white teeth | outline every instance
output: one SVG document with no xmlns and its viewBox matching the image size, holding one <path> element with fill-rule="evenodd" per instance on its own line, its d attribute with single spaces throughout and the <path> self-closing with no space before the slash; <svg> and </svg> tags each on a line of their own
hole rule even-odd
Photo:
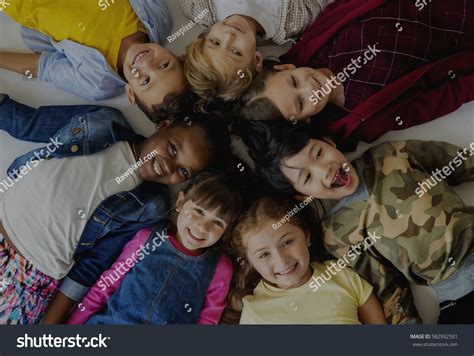
<svg viewBox="0 0 474 356">
<path fill-rule="evenodd" d="M 154 170 L 157 175 L 162 176 L 163 174 L 163 172 L 162 172 L 160 167 L 157 161 L 155 161 L 154 166 L 153 165 Z"/>
<path fill-rule="evenodd" d="M 277 273 L 277 274 L 282 275 L 288 274 L 289 272 L 293 271 L 293 270 L 296 266 L 296 264 L 291 267 L 283 271 Z"/>
<path fill-rule="evenodd" d="M 137 63 L 147 52 L 143 52 L 141 53 L 135 57 L 135 59 L 132 64 L 133 65 Z"/>
</svg>

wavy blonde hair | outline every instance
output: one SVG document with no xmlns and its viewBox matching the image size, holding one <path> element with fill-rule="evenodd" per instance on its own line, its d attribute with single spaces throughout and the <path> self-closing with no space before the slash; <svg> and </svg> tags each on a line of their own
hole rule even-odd
<svg viewBox="0 0 474 356">
<path fill-rule="evenodd" d="M 243 75 L 236 73 L 232 77 L 217 70 L 204 54 L 204 46 L 206 42 L 206 38 L 199 38 L 189 44 L 186 49 L 184 69 L 184 74 L 192 91 L 200 97 L 195 105 L 195 110 L 206 113 L 206 108 L 208 104 L 215 100 L 220 100 L 227 102 L 237 100 L 244 94 L 251 85 L 254 74 L 249 68 L 242 69 Z"/>
</svg>

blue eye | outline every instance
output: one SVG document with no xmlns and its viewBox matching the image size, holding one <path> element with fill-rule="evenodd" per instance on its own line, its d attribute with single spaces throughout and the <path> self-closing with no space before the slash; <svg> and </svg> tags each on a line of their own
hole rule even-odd
<svg viewBox="0 0 474 356">
<path fill-rule="evenodd" d="M 146 78 L 148 79 L 144 80 L 144 83 L 143 81 L 141 85 L 143 86 L 148 85 L 149 81 L 150 83 L 150 78 Z"/>
</svg>

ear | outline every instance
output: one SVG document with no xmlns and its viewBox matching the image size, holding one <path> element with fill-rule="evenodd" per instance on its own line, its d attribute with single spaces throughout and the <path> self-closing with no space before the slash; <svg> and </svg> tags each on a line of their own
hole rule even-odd
<svg viewBox="0 0 474 356">
<path fill-rule="evenodd" d="M 255 58 L 255 62 L 256 72 L 259 73 L 262 71 L 263 67 L 263 56 L 261 52 L 260 51 L 256 51 Z"/>
<path fill-rule="evenodd" d="M 131 105 L 135 105 L 136 101 L 135 98 L 135 94 L 132 89 L 130 85 L 128 84 L 126 84 L 125 88 L 126 92 L 129 102 Z"/>
<path fill-rule="evenodd" d="M 156 130 L 158 131 L 166 128 L 170 126 L 172 121 L 168 119 L 166 120 L 164 120 L 160 122 L 156 125 Z"/>
<path fill-rule="evenodd" d="M 185 202 L 185 196 L 183 191 L 181 191 L 178 193 L 178 197 L 176 203 L 176 211 L 179 213 L 181 210 Z"/>
<path fill-rule="evenodd" d="M 288 70 L 292 70 L 296 69 L 296 66 L 293 64 L 278 64 L 273 66 L 274 69 L 280 71 Z"/>
<path fill-rule="evenodd" d="M 309 231 L 305 230 L 305 236 L 306 234 L 305 239 L 306 244 L 309 248 L 311 245 L 311 237 Z"/>
</svg>

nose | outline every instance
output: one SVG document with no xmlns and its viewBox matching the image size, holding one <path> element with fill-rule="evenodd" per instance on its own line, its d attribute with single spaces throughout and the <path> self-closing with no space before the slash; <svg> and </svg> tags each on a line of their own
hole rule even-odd
<svg viewBox="0 0 474 356">
<path fill-rule="evenodd" d="M 167 176 L 169 176 L 173 174 L 176 170 L 176 166 L 173 161 L 167 158 L 165 158 L 164 160 L 163 158 L 162 165 L 163 173 Z"/>
<path fill-rule="evenodd" d="M 204 219 L 199 219 L 197 222 L 197 226 L 199 230 L 200 233 L 204 235 L 207 235 L 209 231 L 209 221 L 208 221 Z M 203 237 L 205 236 L 200 236 Z"/>
<path fill-rule="evenodd" d="M 277 266 L 279 266 L 279 268 L 285 268 L 289 259 L 286 253 L 282 251 L 277 251 L 276 255 L 276 259 L 275 261 Z"/>
<path fill-rule="evenodd" d="M 234 31 L 230 29 L 227 29 L 223 32 L 225 33 L 223 43 L 223 47 L 227 48 L 228 47 L 232 44 L 233 40 L 236 36 L 235 32 Z"/>
</svg>

